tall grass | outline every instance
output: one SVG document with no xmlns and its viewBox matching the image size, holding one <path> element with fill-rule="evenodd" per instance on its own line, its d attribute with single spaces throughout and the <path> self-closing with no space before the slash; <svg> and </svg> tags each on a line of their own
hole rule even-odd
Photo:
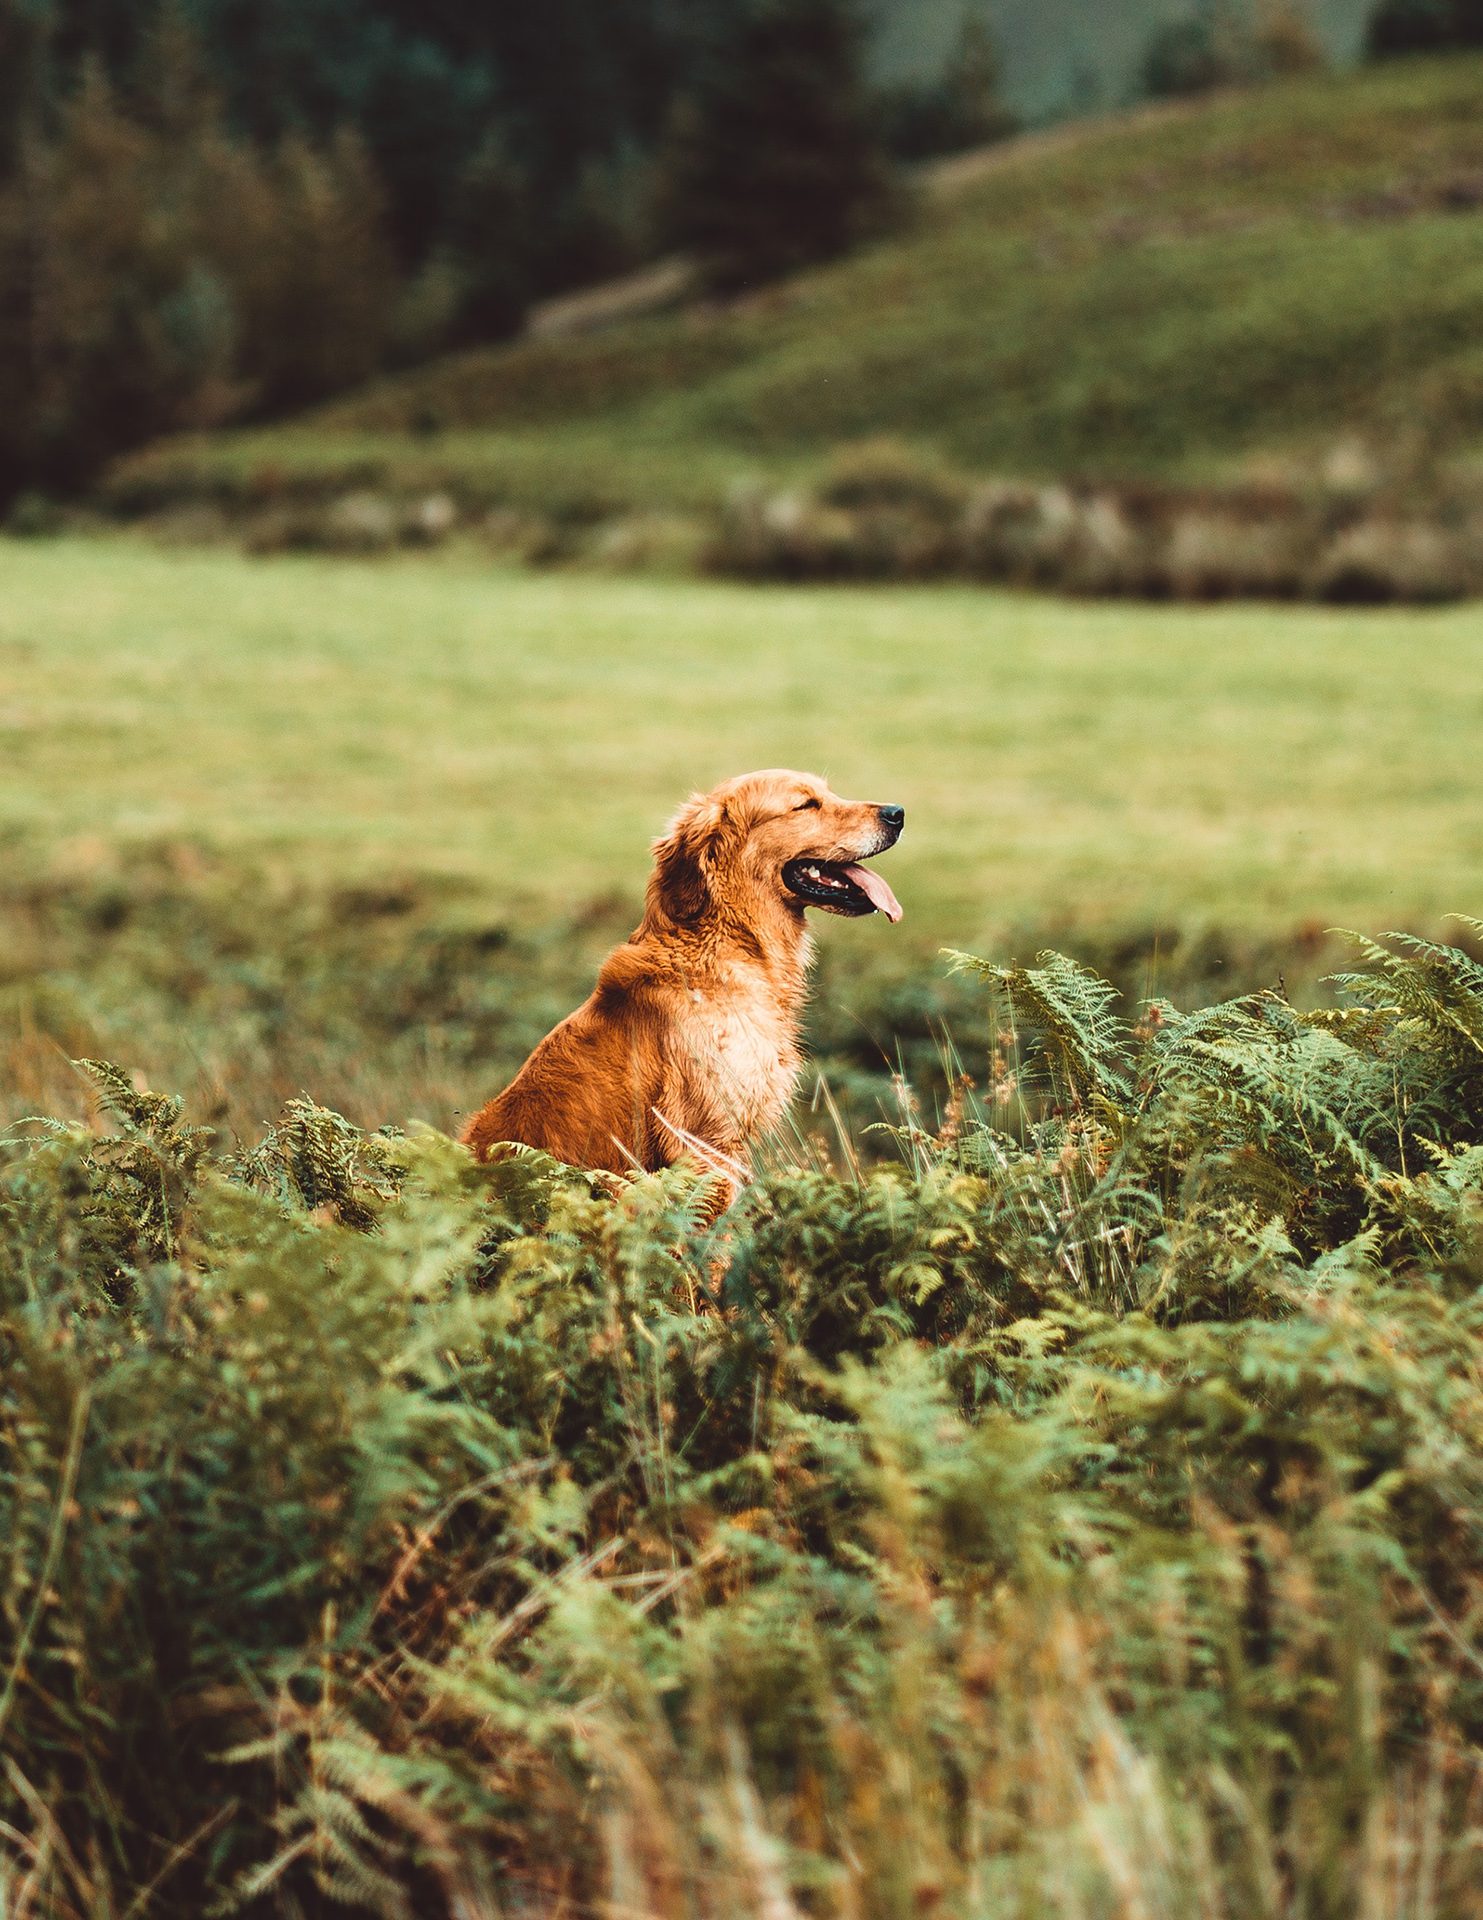
<svg viewBox="0 0 1483 1920">
<path fill-rule="evenodd" d="M 1483 970 L 1456 947 L 1361 943 L 1340 1010 L 1303 1015 L 1272 992 L 1186 1013 L 1157 1002 L 1133 1026 L 1101 981 L 1055 954 L 1015 969 L 963 962 L 989 998 L 989 1052 L 941 1120 L 926 1121 L 903 1086 L 884 1164 L 783 1157 L 716 1226 L 692 1175 L 593 1181 L 524 1150 L 483 1169 L 434 1132 L 368 1134 L 304 1099 L 246 1151 L 219 1147 L 172 1102 L 97 1064 L 98 1124 L 29 1121 L 5 1135 L 0 1181 L 2 1882 L 9 1909 L 66 1916 L 220 1911 L 706 1915 L 1474 1915 L 1479 1872 L 1480 1323 L 1483 1199 Z"/>
</svg>

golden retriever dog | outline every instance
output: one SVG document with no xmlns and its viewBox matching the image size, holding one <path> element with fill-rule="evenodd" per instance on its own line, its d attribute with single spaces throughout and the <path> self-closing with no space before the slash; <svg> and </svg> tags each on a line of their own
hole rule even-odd
<svg viewBox="0 0 1483 1920">
<path fill-rule="evenodd" d="M 735 1187 L 746 1174 L 748 1148 L 782 1118 L 800 1068 L 799 1028 L 813 943 L 804 922 L 807 908 L 851 917 L 881 912 L 895 923 L 902 911 L 887 881 L 862 863 L 895 845 L 904 825 L 902 807 L 841 800 L 819 776 L 771 769 L 738 777 L 688 801 L 655 846 L 642 923 L 604 962 L 591 997 L 541 1041 L 509 1086 L 473 1117 L 462 1138 L 481 1160 L 500 1142 L 523 1142 L 577 1167 L 615 1171 L 655 1170 L 688 1155 Z"/>
</svg>

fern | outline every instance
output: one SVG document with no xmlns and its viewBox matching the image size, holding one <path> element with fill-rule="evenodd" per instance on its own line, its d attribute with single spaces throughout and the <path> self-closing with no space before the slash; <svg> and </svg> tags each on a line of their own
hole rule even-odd
<svg viewBox="0 0 1483 1920">
<path fill-rule="evenodd" d="M 1335 975 L 1335 982 L 1368 1007 L 1374 1007 L 1381 992 L 1393 999 L 1401 1012 L 1419 1023 L 1450 1051 L 1460 1046 L 1483 1063 L 1483 966 L 1459 949 L 1447 947 L 1401 932 L 1385 936 L 1404 950 L 1399 955 L 1361 934 L 1344 933 L 1367 963 L 1364 971 Z"/>
<path fill-rule="evenodd" d="M 1304 1019 L 1276 994 L 1263 994 L 1171 1021 L 1160 1030 L 1151 1055 L 1156 1090 L 1181 1096 L 1192 1089 L 1206 1096 L 1219 1139 L 1253 1145 L 1323 1181 L 1332 1172 L 1359 1182 L 1377 1177 L 1384 1169 L 1365 1143 L 1385 1123 L 1386 1080 L 1325 1025 Z"/>
<path fill-rule="evenodd" d="M 112 1130 L 32 1124 L 0 1138 L 0 1893 L 56 1913 L 354 1912 L 444 1920 L 472 1912 L 922 1912 L 1085 1913 L 1411 1910 L 1466 1920 L 1475 1904 L 1476 1759 L 1483 1691 L 1473 1650 L 1483 1513 L 1483 1123 L 1473 1035 L 1480 980 L 1466 956 L 1404 943 L 1355 976 L 1350 1007 L 1308 1016 L 1269 994 L 1184 1013 L 1160 1004 L 1129 1033 L 1105 983 L 1055 955 L 1026 970 L 962 963 L 1014 1009 L 1047 1068 L 1019 1105 L 962 1098 L 935 1134 L 908 1116 L 897 1163 L 778 1160 L 714 1223 L 693 1172 L 597 1181 L 524 1150 L 484 1167 L 436 1133 L 371 1134 L 302 1099 L 252 1149 L 231 1153 L 116 1068 L 92 1069 Z"/>
<path fill-rule="evenodd" d="M 281 1120 L 265 1134 L 256 1146 L 233 1161 L 233 1172 L 244 1184 L 310 1210 L 322 1209 L 344 1224 L 365 1229 L 375 1223 L 378 1205 L 394 1196 L 400 1184 L 396 1158 L 388 1138 L 367 1135 L 337 1113 L 301 1098 L 286 1103 Z"/>
<path fill-rule="evenodd" d="M 1057 1085 L 1076 1104 L 1097 1104 L 1116 1113 L 1128 1098 L 1132 1087 L 1126 1026 L 1112 1010 L 1119 994 L 1104 979 L 1057 952 L 1041 952 L 1033 968 L 996 966 L 969 954 L 948 950 L 950 969 L 971 974 L 1003 994 L 1016 1017 L 1035 1034 L 1047 1056 Z"/>
</svg>

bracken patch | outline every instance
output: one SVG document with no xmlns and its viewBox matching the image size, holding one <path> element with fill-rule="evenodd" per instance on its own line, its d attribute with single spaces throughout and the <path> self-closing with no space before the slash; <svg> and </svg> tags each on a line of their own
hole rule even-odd
<svg viewBox="0 0 1483 1920">
<path fill-rule="evenodd" d="M 484 1168 L 436 1133 L 370 1135 L 303 1099 L 251 1150 L 227 1155 L 171 1101 L 96 1063 L 99 1123 L 22 1122 L 0 1142 L 0 1888 L 16 1913 L 470 1913 L 1208 1915 L 1475 1912 L 1479 1811 L 1483 1201 L 1483 969 L 1458 947 L 1361 941 L 1341 1008 L 1306 1015 L 1270 992 L 1186 1013 L 1156 1002 L 1131 1027 L 1106 983 L 1059 954 L 1011 969 L 962 960 L 988 992 L 996 1053 L 983 1095 L 964 1084 L 936 1129 L 904 1097 L 886 1163 L 775 1164 L 718 1225 L 689 1173 L 599 1183 L 525 1150 Z"/>
</svg>

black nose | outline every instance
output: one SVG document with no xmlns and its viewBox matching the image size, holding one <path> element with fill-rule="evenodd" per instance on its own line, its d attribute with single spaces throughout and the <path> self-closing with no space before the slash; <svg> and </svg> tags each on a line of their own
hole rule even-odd
<svg viewBox="0 0 1483 1920">
<path fill-rule="evenodd" d="M 895 805 L 880 805 L 877 810 L 883 824 L 899 833 L 904 826 L 905 812 L 903 807 Z"/>
</svg>

